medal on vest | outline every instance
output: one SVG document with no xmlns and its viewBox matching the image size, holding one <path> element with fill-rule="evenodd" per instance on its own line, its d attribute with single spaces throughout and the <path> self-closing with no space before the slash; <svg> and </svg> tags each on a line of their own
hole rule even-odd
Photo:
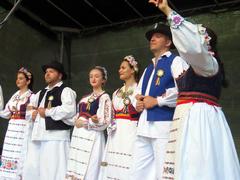
<svg viewBox="0 0 240 180">
<path fill-rule="evenodd" d="M 164 75 L 164 71 L 161 69 L 160 68 L 157 72 L 157 78 L 155 84 L 157 86 L 161 85 L 160 84 L 160 78 Z"/>
<path fill-rule="evenodd" d="M 50 109 L 52 106 L 52 102 L 54 98 L 53 96 L 49 96 L 48 98 L 48 102 L 47 109 Z"/>
<path fill-rule="evenodd" d="M 86 110 L 88 110 L 89 111 L 91 107 L 91 105 L 94 101 L 96 99 L 92 96 L 88 99 L 87 104 Z"/>
<path fill-rule="evenodd" d="M 123 99 L 124 107 L 124 113 L 128 113 L 128 109 L 127 108 L 128 106 L 131 102 L 130 98 L 128 96 Z"/>
</svg>

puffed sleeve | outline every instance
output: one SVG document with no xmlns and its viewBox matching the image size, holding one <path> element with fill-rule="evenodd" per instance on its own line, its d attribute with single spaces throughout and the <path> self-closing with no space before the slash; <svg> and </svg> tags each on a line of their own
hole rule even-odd
<svg viewBox="0 0 240 180">
<path fill-rule="evenodd" d="M 0 112 L 0 117 L 1 117 L 5 119 L 10 119 L 11 115 L 11 112 L 9 108 L 9 104 L 11 99 L 10 99 L 3 110 L 1 111 Z"/>
<path fill-rule="evenodd" d="M 0 117 L 4 118 L 5 119 L 10 119 L 12 112 L 10 110 L 10 105 L 17 93 L 17 91 L 10 99 L 5 106 L 5 108 L 1 111 L 0 112 Z"/>
<path fill-rule="evenodd" d="M 218 72 L 218 65 L 217 61 L 213 56 L 213 52 L 210 51 L 210 44 L 209 44 L 211 37 L 208 36 L 206 29 L 201 25 L 193 24 L 185 19 L 174 11 L 172 11 L 168 17 L 168 20 L 170 24 L 173 40 L 173 42 L 179 53 L 181 57 L 189 63 L 197 74 L 201 75 L 206 77 L 214 75 Z"/>
<path fill-rule="evenodd" d="M 135 97 L 135 96 L 139 94 L 140 96 L 142 93 L 142 86 L 144 77 L 146 70 L 147 69 L 145 69 L 138 83 L 137 87 L 134 91 L 133 95 L 132 104 L 134 107 L 135 109 L 136 107 L 137 101 Z"/>
<path fill-rule="evenodd" d="M 116 122 L 115 121 L 115 117 L 114 119 L 115 115 L 114 104 L 113 103 L 114 99 L 117 95 L 117 92 L 120 90 L 118 89 L 113 93 L 112 98 L 112 105 L 111 103 L 112 109 L 112 118 L 111 123 L 108 125 L 107 130 L 107 134 L 109 135 L 113 134 L 111 133 L 114 132 L 117 128 Z"/>
<path fill-rule="evenodd" d="M 38 105 L 37 105 L 39 97 L 40 91 L 36 94 L 32 94 L 30 97 L 30 100 L 28 105 L 27 106 L 26 117 L 25 115 L 26 120 L 30 120 L 28 121 L 32 120 L 32 114 L 34 110 L 36 110 Z"/>
</svg>

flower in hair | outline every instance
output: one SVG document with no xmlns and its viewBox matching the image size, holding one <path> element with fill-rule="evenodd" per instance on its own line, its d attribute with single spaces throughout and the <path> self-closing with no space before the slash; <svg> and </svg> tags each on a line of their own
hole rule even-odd
<svg viewBox="0 0 240 180">
<path fill-rule="evenodd" d="M 26 69 L 28 68 L 22 67 L 17 71 L 23 73 L 30 79 L 32 78 L 32 74 Z"/>
<path fill-rule="evenodd" d="M 127 55 L 129 56 L 125 56 L 124 59 L 125 60 L 127 60 L 131 66 L 133 66 L 134 71 L 138 72 L 138 63 L 132 55 Z"/>
<path fill-rule="evenodd" d="M 200 35 L 202 38 L 203 43 L 205 43 L 207 47 L 209 53 L 214 56 L 215 53 L 212 51 L 212 48 L 210 44 L 211 39 L 212 39 L 207 32 L 206 28 L 201 24 L 198 24 L 197 27 L 198 27 L 198 31 Z"/>
<path fill-rule="evenodd" d="M 94 67 L 102 70 L 103 70 L 104 74 L 104 79 L 107 80 L 108 76 L 107 75 L 107 71 L 105 67 L 101 66 L 96 66 Z"/>
</svg>

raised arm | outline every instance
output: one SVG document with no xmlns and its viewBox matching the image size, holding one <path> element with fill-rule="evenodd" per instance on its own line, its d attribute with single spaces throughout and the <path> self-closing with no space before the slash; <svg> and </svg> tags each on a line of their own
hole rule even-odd
<svg viewBox="0 0 240 180">
<path fill-rule="evenodd" d="M 170 24 L 172 34 L 173 42 L 179 53 L 182 58 L 190 64 L 196 73 L 206 77 L 211 76 L 217 73 L 219 68 L 217 61 L 213 56 L 209 46 L 210 38 L 207 33 L 205 28 L 200 25 L 193 24 L 187 21 L 181 16 L 171 9 L 168 4 L 167 0 L 149 0 L 149 3 L 153 3 L 156 7 L 166 15 Z"/>
</svg>

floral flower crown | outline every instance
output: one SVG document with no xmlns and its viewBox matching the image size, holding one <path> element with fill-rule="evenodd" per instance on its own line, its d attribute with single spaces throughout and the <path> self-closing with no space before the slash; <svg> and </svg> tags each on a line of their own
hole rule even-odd
<svg viewBox="0 0 240 180">
<path fill-rule="evenodd" d="M 29 72 L 26 68 L 22 67 L 17 71 L 23 73 L 30 79 L 32 78 L 32 76 L 31 72 Z"/>
<path fill-rule="evenodd" d="M 207 46 L 208 51 L 213 57 L 215 54 L 212 50 L 212 48 L 210 44 L 211 39 L 212 39 L 209 35 L 205 27 L 201 24 L 197 24 L 198 30 L 200 34 L 202 37 L 202 41 L 204 41 L 204 42 Z"/>
<path fill-rule="evenodd" d="M 107 75 L 107 71 L 105 67 L 99 66 L 95 66 L 96 69 L 100 69 L 105 73 L 103 75 L 105 80 L 107 80 L 108 76 Z"/>
<path fill-rule="evenodd" d="M 127 55 L 129 56 L 125 56 L 124 59 L 125 60 L 127 60 L 132 67 L 133 67 L 134 71 L 138 72 L 139 68 L 138 70 L 138 63 L 132 55 Z"/>
</svg>

